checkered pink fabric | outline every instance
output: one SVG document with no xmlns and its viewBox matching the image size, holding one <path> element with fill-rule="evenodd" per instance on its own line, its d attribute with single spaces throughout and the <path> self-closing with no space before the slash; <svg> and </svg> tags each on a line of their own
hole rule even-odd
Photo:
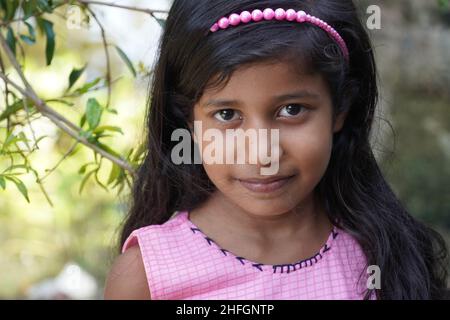
<svg viewBox="0 0 450 320">
<path fill-rule="evenodd" d="M 324 245 L 316 255 L 295 264 L 277 265 L 266 265 L 253 262 L 238 256 L 220 247 L 191 222 L 187 211 L 176 212 L 170 220 L 160 225 L 151 225 L 133 231 L 122 248 L 122 252 L 134 245 L 139 245 L 141 251 L 152 300 L 177 300 L 205 299 L 224 300 L 267 300 L 334 299 L 362 299 L 367 281 L 365 256 L 357 242 L 347 233 L 335 226 Z M 361 280 L 357 282 L 361 273 Z"/>
</svg>

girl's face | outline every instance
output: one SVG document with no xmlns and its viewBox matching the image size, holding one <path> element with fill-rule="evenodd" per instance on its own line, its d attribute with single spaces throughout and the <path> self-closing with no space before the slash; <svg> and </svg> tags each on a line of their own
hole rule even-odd
<svg viewBox="0 0 450 320">
<path fill-rule="evenodd" d="M 206 139 L 204 133 L 209 129 L 216 129 L 215 133 L 221 133 L 223 142 L 223 155 L 233 152 L 235 155 L 243 152 L 245 156 L 244 164 L 236 163 L 237 155 L 231 165 L 224 157 L 223 164 L 211 164 L 203 158 L 203 165 L 208 176 L 226 201 L 253 215 L 264 216 L 281 214 L 294 209 L 311 199 L 314 189 L 324 174 L 330 160 L 333 133 L 341 129 L 346 115 L 339 115 L 333 124 L 332 117 L 332 104 L 329 89 L 323 77 L 317 74 L 299 74 L 287 63 L 280 62 L 271 64 L 255 64 L 243 67 L 235 71 L 226 86 L 219 91 L 205 91 L 198 103 L 194 106 L 193 119 L 201 123 L 203 135 L 193 137 L 200 146 L 200 151 L 204 157 L 205 151 L 211 154 L 211 144 L 216 141 L 210 137 Z M 266 129 L 269 134 L 266 139 L 268 153 L 261 148 L 261 139 L 255 144 L 246 143 L 241 147 L 235 142 L 233 148 L 226 134 L 227 129 L 257 130 Z M 283 177 L 290 177 L 271 184 L 255 183 L 249 179 L 275 179 Z M 271 142 L 270 129 L 278 129 L 279 137 L 279 144 Z M 279 168 L 273 175 L 261 175 L 261 168 Z M 249 160 L 252 153 L 259 156 L 256 163 Z M 227 100 L 227 103 L 211 104 L 211 100 Z M 279 99 L 275 97 L 284 95 L 298 95 Z M 271 157 L 270 150 L 274 156 L 278 149 L 278 157 Z M 216 143 L 214 147 L 221 147 L 220 143 Z M 270 156 L 263 157 L 264 153 Z"/>
</svg>

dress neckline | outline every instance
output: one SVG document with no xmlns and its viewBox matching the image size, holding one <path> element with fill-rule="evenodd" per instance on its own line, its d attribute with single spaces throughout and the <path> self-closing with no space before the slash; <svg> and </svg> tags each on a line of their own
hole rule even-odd
<svg viewBox="0 0 450 320">
<path fill-rule="evenodd" d="M 294 263 L 280 264 L 273 265 L 260 263 L 253 261 L 237 255 L 219 246 L 213 239 L 208 236 L 196 225 L 190 220 L 188 209 L 179 213 L 180 217 L 187 222 L 191 232 L 194 235 L 203 237 L 206 244 L 221 252 L 224 256 L 238 261 L 244 267 L 249 267 L 256 271 L 276 273 L 288 273 L 310 267 L 322 260 L 324 255 L 328 255 L 335 242 L 334 241 L 339 233 L 336 226 L 334 225 L 325 243 L 318 252 L 308 258 L 300 260 Z"/>
</svg>

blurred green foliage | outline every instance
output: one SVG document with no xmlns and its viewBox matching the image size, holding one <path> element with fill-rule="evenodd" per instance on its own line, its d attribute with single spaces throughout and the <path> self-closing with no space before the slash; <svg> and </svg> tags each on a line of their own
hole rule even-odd
<svg viewBox="0 0 450 320">
<path fill-rule="evenodd" d="M 395 134 L 391 137 L 395 143 L 392 156 L 387 158 L 382 164 L 389 181 L 394 187 L 396 192 L 403 202 L 412 213 L 421 220 L 431 225 L 442 227 L 450 231 L 450 114 L 449 109 L 450 99 L 441 96 L 437 96 L 424 92 L 410 90 L 403 88 L 397 88 L 396 93 L 393 98 L 390 121 L 394 128 Z"/>
<path fill-rule="evenodd" d="M 0 43 L 3 51 L 0 55 L 0 76 L 4 82 L 3 96 L 1 102 L 3 106 L 0 110 L 0 150 L 0 156 L 9 160 L 9 166 L 0 172 L 0 186 L 3 190 L 7 188 L 10 182 L 16 185 L 19 192 L 29 201 L 27 187 L 21 180 L 22 175 L 31 171 L 51 205 L 51 200 L 43 185 L 41 176 L 28 159 L 39 147 L 39 142 L 46 136 L 37 136 L 33 130 L 31 139 L 23 131 L 26 127 L 32 130 L 33 115 L 42 116 L 51 120 L 53 124 L 73 138 L 75 143 L 63 158 L 70 157 L 79 143 L 91 149 L 96 153 L 93 161 L 81 165 L 79 173 L 84 175 L 80 185 L 80 194 L 88 178 L 94 178 L 98 185 L 105 189 L 117 187 L 119 194 L 127 183 L 130 187 L 132 177 L 144 150 L 138 146 L 131 147 L 123 155 L 105 141 L 105 137 L 113 137 L 117 134 L 123 134 L 123 130 L 118 126 L 105 123 L 103 114 L 108 113 L 117 115 L 117 110 L 111 107 L 112 79 L 111 56 L 103 25 L 88 5 L 88 1 L 62 1 L 42 0 L 38 1 L 0 0 Z M 50 98 L 45 99 L 39 95 L 25 76 L 28 47 L 36 46 L 45 40 L 45 65 L 50 66 L 54 58 L 57 36 L 71 26 L 68 21 L 72 16 L 64 13 L 69 4 L 78 13 L 76 22 L 79 26 L 84 20 L 96 22 L 100 29 L 106 64 L 106 74 L 84 82 L 78 81 L 86 69 L 87 61 L 82 68 L 73 67 L 67 78 L 67 88 L 61 93 L 52 92 Z M 88 97 L 84 111 L 78 120 L 67 119 L 63 112 L 58 112 L 52 104 L 57 103 L 70 108 L 79 103 L 84 96 Z M 133 64 L 123 50 L 116 44 L 114 44 L 117 54 L 136 78 L 137 73 Z M 101 182 L 98 174 L 104 165 L 103 158 L 113 162 L 107 182 Z M 51 20 L 56 18 L 59 14 L 63 16 L 67 28 L 57 30 Z M 101 102 L 90 93 L 107 88 L 106 102 Z M 18 76 L 22 83 L 14 79 L 13 74 Z"/>
<path fill-rule="evenodd" d="M 101 21 L 85 1 L 17 0 L 0 0 L 0 30 L 5 46 L 0 46 L 0 267 L 0 298 L 24 298 L 31 286 L 37 282 L 55 276 L 67 262 L 75 262 L 95 277 L 101 289 L 108 268 L 117 251 L 116 233 L 125 213 L 132 176 L 130 169 L 136 168 L 144 153 L 143 118 L 146 94 L 139 87 L 139 82 L 146 82 L 151 72 L 142 62 L 131 61 L 121 46 L 110 41 Z M 104 32 L 95 33 L 97 40 L 92 38 L 94 26 Z M 163 19 L 157 18 L 157 23 L 163 27 Z M 118 193 L 111 194 L 115 187 Z"/>
</svg>

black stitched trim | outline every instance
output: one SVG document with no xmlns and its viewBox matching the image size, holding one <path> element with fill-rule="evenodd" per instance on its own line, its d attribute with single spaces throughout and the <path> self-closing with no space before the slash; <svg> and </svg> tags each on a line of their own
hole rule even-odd
<svg viewBox="0 0 450 320">
<path fill-rule="evenodd" d="M 207 241 L 209 245 L 213 245 L 211 244 L 214 243 L 214 241 L 210 238 L 206 236 L 204 237 L 206 241 Z"/>
<path fill-rule="evenodd" d="M 334 239 L 337 237 L 338 233 L 339 232 L 335 231 L 334 227 L 333 229 L 332 232 L 333 236 L 333 240 Z"/>
<path fill-rule="evenodd" d="M 308 267 L 308 263 L 309 261 L 309 266 L 313 266 L 313 261 L 315 263 L 323 257 L 322 253 L 328 252 L 331 248 L 326 242 L 321 250 L 313 256 L 309 258 L 302 260 L 292 264 L 288 264 L 272 265 L 273 273 L 276 273 L 279 268 L 283 274 L 285 270 L 289 273 L 293 271 L 299 270 L 303 268 Z M 197 231 L 202 234 L 205 239 L 210 246 L 215 243 L 212 239 L 208 237 L 198 228 L 190 227 L 194 235 Z M 259 263 L 253 263 L 252 267 L 256 268 L 261 271 L 263 271 L 262 265 L 263 267 L 266 264 Z M 245 257 L 234 257 L 240 261 L 242 265 L 245 265 Z M 339 233 L 333 228 L 332 231 L 332 238 L 335 239 Z M 218 248 L 226 257 L 229 251 L 218 247 Z"/>
<path fill-rule="evenodd" d="M 292 268 L 292 271 L 295 271 L 301 269 L 305 267 L 308 267 L 308 261 L 310 266 L 314 265 L 313 264 L 313 259 L 316 264 L 318 260 L 322 259 L 323 256 L 320 251 L 318 253 L 311 257 L 297 262 L 293 264 L 286 264 L 274 265 L 272 266 L 273 270 L 273 273 L 276 273 L 279 268 L 283 274 L 286 268 L 287 273 L 290 273 Z M 331 246 L 330 245 L 329 247 L 327 243 L 322 247 L 322 253 L 324 253 L 330 250 Z M 338 232 L 333 229 L 332 233 L 333 235 L 333 239 L 337 238 Z"/>
<path fill-rule="evenodd" d="M 261 267 L 261 266 L 265 265 L 260 263 L 258 264 L 252 264 L 252 266 L 260 270 L 260 271 L 264 271 L 263 270 Z"/>
<path fill-rule="evenodd" d="M 322 257 L 321 253 L 317 253 L 316 255 L 306 259 L 297 262 L 293 264 L 287 264 L 275 265 L 271 268 L 273 268 L 273 273 L 277 273 L 276 272 L 279 268 L 283 274 L 286 268 L 287 273 L 290 273 L 292 268 L 292 272 L 293 271 L 299 270 L 305 267 L 308 267 L 308 263 L 309 261 L 309 266 L 313 266 L 313 259 L 315 264 L 319 260 L 317 259 L 318 255 L 321 259 Z"/>
</svg>

